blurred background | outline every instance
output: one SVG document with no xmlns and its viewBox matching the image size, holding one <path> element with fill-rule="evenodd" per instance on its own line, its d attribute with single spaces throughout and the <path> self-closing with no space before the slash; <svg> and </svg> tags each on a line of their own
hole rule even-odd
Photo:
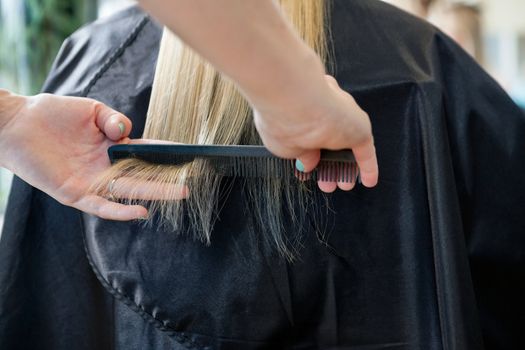
<svg viewBox="0 0 525 350">
<path fill-rule="evenodd" d="M 98 18 L 107 16 L 134 3 L 129 0 L 0 0 L 0 87 L 22 94 L 33 94 L 38 93 L 63 40 L 79 27 Z M 525 0 L 384 0 L 436 25 L 453 38 L 483 66 L 508 92 L 518 104 L 525 108 L 525 20 Z M 0 231 L 3 223 L 3 214 L 12 176 L 7 171 L 0 169 Z"/>
</svg>

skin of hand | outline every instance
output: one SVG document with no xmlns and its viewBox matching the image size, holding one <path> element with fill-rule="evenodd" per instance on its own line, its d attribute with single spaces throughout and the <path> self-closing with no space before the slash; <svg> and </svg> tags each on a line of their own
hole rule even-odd
<svg viewBox="0 0 525 350">
<path fill-rule="evenodd" d="M 360 175 L 363 186 L 374 187 L 378 181 L 378 167 L 370 120 L 366 112 L 361 109 L 351 95 L 340 88 L 337 82 L 333 77 L 326 75 L 323 82 L 315 85 L 316 90 L 311 92 L 310 98 L 304 99 L 307 103 L 301 105 L 287 104 L 280 110 L 271 105 L 263 109 L 254 108 L 255 124 L 264 143 L 272 152 L 287 158 L 298 158 L 297 167 L 300 171 L 308 172 L 314 169 L 320 160 L 320 148 L 335 150 L 351 148 L 353 152 L 360 169 Z M 332 192 L 339 188 L 346 191 L 354 187 L 356 183 L 338 182 L 326 182 L 318 181 L 319 188 L 325 192 Z"/>
<path fill-rule="evenodd" d="M 233 80 L 250 103 L 254 111 L 256 127 L 266 147 L 277 156 L 299 160 L 297 168 L 309 173 L 319 162 L 320 149 L 352 149 L 360 169 L 361 182 L 368 187 L 376 186 L 378 179 L 378 166 L 369 117 L 348 93 L 341 89 L 333 78 L 326 76 L 322 62 L 312 49 L 303 42 L 283 15 L 274 1 L 266 0 L 139 0 L 140 4 L 172 30 L 186 43 L 223 73 Z M 328 193 L 338 188 L 345 190 L 352 190 L 354 184 L 330 182 L 319 182 L 319 188 Z"/>
<path fill-rule="evenodd" d="M 116 203 L 95 195 L 88 194 L 88 190 L 94 179 L 110 166 L 107 150 L 111 145 L 130 142 L 128 138 L 132 125 L 128 118 L 99 102 L 85 98 L 55 96 L 47 94 L 41 94 L 31 97 L 11 95 L 7 103 L 3 103 L 0 122 L 0 165 L 8 169 L 33 186 L 47 193 L 63 204 L 70 206 L 102 218 L 122 221 L 143 218 L 148 215 L 147 209 L 141 206 Z"/>
</svg>

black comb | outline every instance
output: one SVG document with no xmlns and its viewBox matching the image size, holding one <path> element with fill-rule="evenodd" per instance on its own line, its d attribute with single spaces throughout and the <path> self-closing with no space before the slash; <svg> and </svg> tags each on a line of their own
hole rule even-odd
<svg viewBox="0 0 525 350">
<path fill-rule="evenodd" d="M 172 165 L 182 165 L 198 159 L 205 159 L 220 174 L 226 176 L 251 177 L 274 177 L 278 178 L 291 177 L 296 177 L 302 180 L 338 181 L 343 182 L 354 182 L 358 179 L 359 173 L 356 161 L 351 150 L 330 151 L 326 150 L 321 150 L 321 159 L 316 169 L 307 174 L 295 171 L 295 164 L 293 160 L 276 157 L 263 146 L 239 145 L 207 145 L 173 144 L 122 144 L 109 147 L 108 154 L 112 164 L 120 160 L 132 158 L 155 164 Z"/>
</svg>

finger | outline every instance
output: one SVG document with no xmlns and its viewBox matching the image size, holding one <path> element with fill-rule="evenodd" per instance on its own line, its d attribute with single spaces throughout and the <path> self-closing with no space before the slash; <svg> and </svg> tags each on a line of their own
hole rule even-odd
<svg viewBox="0 0 525 350">
<path fill-rule="evenodd" d="M 357 171 L 357 164 L 352 163 L 350 164 L 345 164 L 339 167 L 339 175 L 337 183 L 338 188 L 344 191 L 350 191 L 355 187 Z"/>
<path fill-rule="evenodd" d="M 337 182 L 318 181 L 318 186 L 320 190 L 326 193 L 330 193 L 334 192 L 337 188 Z"/>
<path fill-rule="evenodd" d="M 339 181 L 337 183 L 337 187 L 342 190 L 344 191 L 348 191 L 352 190 L 355 186 L 355 181 L 351 182 L 347 182 Z"/>
<path fill-rule="evenodd" d="M 367 187 L 374 187 L 378 181 L 378 167 L 375 147 L 371 136 L 370 140 L 357 147 L 351 147 L 360 169 L 361 182 Z M 345 91 L 340 89 L 339 85 L 334 77 L 327 75 L 325 77 L 330 87 L 344 94 L 344 96 L 351 99 L 355 102 L 352 96 Z M 349 190 L 354 187 L 355 183 L 347 183 L 339 182 L 337 185 L 340 189 Z M 356 104 L 360 111 L 362 109 Z"/>
<path fill-rule="evenodd" d="M 325 78 L 330 87 L 335 88 L 339 88 L 339 85 L 337 81 L 332 75 L 327 74 L 326 73 Z"/>
<path fill-rule="evenodd" d="M 318 164 L 320 159 L 320 150 L 312 150 L 314 151 L 309 151 L 302 154 L 298 158 L 295 165 L 297 170 L 301 172 L 306 172 L 306 173 L 310 172 L 315 169 L 315 168 Z"/>
<path fill-rule="evenodd" d="M 137 205 L 128 205 L 112 202 L 104 198 L 94 195 L 89 195 L 82 198 L 75 206 L 77 209 L 104 219 L 120 221 L 127 221 L 137 219 L 142 219 L 148 217 L 148 212 L 145 207 Z"/>
<path fill-rule="evenodd" d="M 122 177 L 112 181 L 108 186 L 108 194 L 110 194 L 114 197 L 120 199 L 143 200 L 181 200 L 189 197 L 189 189 L 187 186 L 179 184 L 171 184 L 153 181 L 140 180 L 130 177 Z"/>
<path fill-rule="evenodd" d="M 132 126 L 131 120 L 122 114 L 101 103 L 97 103 L 95 113 L 95 120 L 96 124 L 101 131 L 111 140 L 116 141 L 128 136 L 131 132 Z"/>
<path fill-rule="evenodd" d="M 375 147 L 373 143 L 373 139 L 372 139 L 363 145 L 353 148 L 352 150 L 356 159 L 359 168 L 359 172 L 362 184 L 367 187 L 373 187 L 377 184 L 378 180 L 378 166 Z"/>
</svg>

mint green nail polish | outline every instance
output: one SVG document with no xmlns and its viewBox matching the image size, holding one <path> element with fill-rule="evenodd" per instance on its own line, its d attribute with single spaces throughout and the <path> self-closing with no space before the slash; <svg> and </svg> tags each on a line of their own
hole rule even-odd
<svg viewBox="0 0 525 350">
<path fill-rule="evenodd" d="M 125 131 L 125 124 L 123 122 L 120 122 L 119 121 L 118 126 L 120 130 L 120 134 L 123 135 Z"/>
<path fill-rule="evenodd" d="M 297 159 L 295 163 L 296 169 L 301 172 L 304 172 L 305 168 L 303 163 L 298 159 Z"/>
</svg>

